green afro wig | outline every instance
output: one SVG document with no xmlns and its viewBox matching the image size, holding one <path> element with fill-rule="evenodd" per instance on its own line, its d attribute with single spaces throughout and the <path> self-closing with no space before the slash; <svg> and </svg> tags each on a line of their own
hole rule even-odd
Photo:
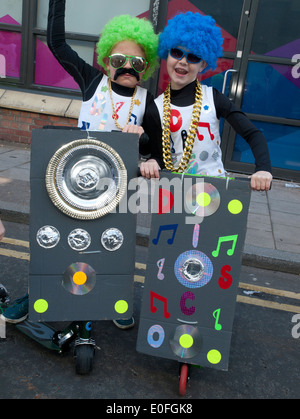
<svg viewBox="0 0 300 419">
<path fill-rule="evenodd" d="M 157 51 L 158 47 L 158 35 L 155 34 L 153 27 L 150 21 L 128 15 L 121 15 L 113 18 L 104 26 L 101 36 L 97 44 L 98 62 L 102 67 L 106 68 L 103 58 L 109 56 L 114 46 L 119 42 L 127 40 L 134 41 L 144 49 L 146 59 L 149 64 L 148 68 L 143 76 L 145 80 L 150 77 L 157 67 L 158 65 Z"/>
</svg>

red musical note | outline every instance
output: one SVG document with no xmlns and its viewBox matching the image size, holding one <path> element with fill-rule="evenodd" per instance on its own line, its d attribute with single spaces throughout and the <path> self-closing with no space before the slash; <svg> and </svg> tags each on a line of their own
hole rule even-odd
<svg viewBox="0 0 300 419">
<path fill-rule="evenodd" d="M 116 107 L 115 111 L 112 116 L 112 117 L 114 120 L 118 120 L 119 118 L 118 112 L 119 112 L 122 107 L 125 103 L 126 102 L 118 102 L 117 104 L 116 102 Z"/>
<path fill-rule="evenodd" d="M 209 134 L 212 141 L 214 140 L 214 134 L 211 133 L 210 124 L 208 123 L 203 122 L 199 122 L 198 127 L 203 127 L 208 129 Z M 203 141 L 204 137 L 204 135 L 200 134 L 199 133 L 197 128 L 197 134 L 199 141 Z"/>
<path fill-rule="evenodd" d="M 159 300 L 159 301 L 163 302 L 164 306 L 164 316 L 166 319 L 170 318 L 171 314 L 167 312 L 167 298 L 160 295 L 152 291 L 150 291 L 150 309 L 152 313 L 156 313 L 157 311 L 157 307 L 154 306 L 153 301 L 155 299 Z"/>
</svg>

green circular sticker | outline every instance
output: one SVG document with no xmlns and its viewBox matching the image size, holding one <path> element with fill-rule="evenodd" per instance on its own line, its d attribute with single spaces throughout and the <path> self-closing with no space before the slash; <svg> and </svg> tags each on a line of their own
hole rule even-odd
<svg viewBox="0 0 300 419">
<path fill-rule="evenodd" d="M 184 348 L 186 349 L 190 348 L 193 344 L 193 339 L 191 335 L 187 334 L 183 334 L 180 338 L 179 341 L 180 345 Z"/>
<path fill-rule="evenodd" d="M 217 350 L 213 349 L 215 350 L 210 350 L 207 355 L 207 357 L 208 361 L 212 364 L 218 364 L 221 360 L 221 353 Z"/>
<path fill-rule="evenodd" d="M 116 312 L 120 314 L 124 314 L 128 309 L 128 303 L 124 300 L 120 300 L 116 302 L 114 307 Z"/>
<path fill-rule="evenodd" d="M 43 299 L 38 299 L 34 304 L 34 309 L 36 312 L 41 314 L 47 311 L 48 309 L 48 303 L 47 301 Z"/>
<path fill-rule="evenodd" d="M 230 212 L 235 215 L 240 213 L 241 212 L 243 208 L 243 203 L 242 205 L 241 201 L 235 199 L 229 202 L 228 207 L 229 212 Z"/>
<path fill-rule="evenodd" d="M 201 192 L 203 193 L 199 193 L 196 198 L 196 202 L 197 202 L 199 206 L 204 207 L 209 206 L 211 202 L 211 198 L 209 194 L 205 192 Z"/>
</svg>

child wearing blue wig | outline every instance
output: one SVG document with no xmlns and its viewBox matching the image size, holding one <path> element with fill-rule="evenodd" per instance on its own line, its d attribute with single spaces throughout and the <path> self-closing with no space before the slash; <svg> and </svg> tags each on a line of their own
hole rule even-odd
<svg viewBox="0 0 300 419">
<path fill-rule="evenodd" d="M 253 153 L 255 160 L 255 172 L 251 177 L 251 187 L 255 190 L 269 190 L 272 179 L 270 159 L 266 140 L 262 133 L 251 122 L 229 99 L 214 88 L 203 85 L 197 80 L 198 73 L 205 72 L 210 68 L 215 70 L 218 57 L 222 56 L 222 45 L 223 41 L 220 28 L 217 27 L 213 18 L 196 13 L 188 12 L 176 16 L 170 20 L 164 31 L 160 34 L 158 54 L 163 59 L 167 59 L 167 69 L 170 79 L 170 83 L 165 92 L 156 99 L 148 109 L 144 118 L 144 127 L 150 139 L 151 145 L 151 158 L 141 164 L 141 174 L 147 178 L 159 178 L 159 170 L 164 168 L 171 171 L 212 176 L 225 176 L 226 172 L 223 165 L 220 144 L 219 121 L 222 116 L 248 143 Z"/>
</svg>

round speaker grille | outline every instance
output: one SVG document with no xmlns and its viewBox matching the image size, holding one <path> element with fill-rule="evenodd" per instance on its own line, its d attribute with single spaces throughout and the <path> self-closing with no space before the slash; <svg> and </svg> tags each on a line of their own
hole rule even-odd
<svg viewBox="0 0 300 419">
<path fill-rule="evenodd" d="M 57 150 L 49 162 L 46 173 L 46 187 L 50 198 L 56 207 L 65 214 L 73 218 L 85 220 L 100 218 L 113 210 L 118 204 L 124 195 L 127 187 L 127 171 L 122 159 L 114 149 L 101 141 L 90 139 L 84 139 L 71 142 Z"/>
</svg>

